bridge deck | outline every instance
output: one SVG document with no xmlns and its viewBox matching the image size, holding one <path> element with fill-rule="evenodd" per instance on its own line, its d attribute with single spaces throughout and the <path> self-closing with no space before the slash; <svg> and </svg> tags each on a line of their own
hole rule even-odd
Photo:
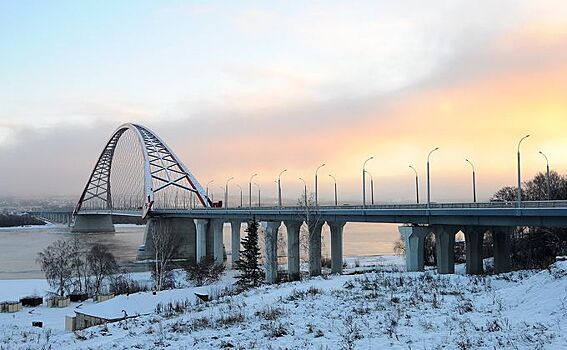
<svg viewBox="0 0 567 350">
<path fill-rule="evenodd" d="M 150 216 L 202 218 L 245 221 L 254 218 L 259 221 L 304 220 L 308 211 L 311 216 L 327 221 L 362 222 L 412 224 L 478 225 L 489 226 L 531 226 L 554 227 L 567 227 L 567 201 L 539 201 L 537 202 L 523 202 L 521 208 L 516 207 L 516 202 L 458 203 L 434 203 L 428 208 L 426 204 L 395 204 L 360 206 L 345 205 L 339 206 L 299 207 L 206 208 L 184 209 L 159 209 L 151 212 Z M 112 215 L 140 216 L 142 211 L 137 210 L 113 210 Z M 109 214 L 108 210 L 84 210 L 80 214 Z"/>
</svg>

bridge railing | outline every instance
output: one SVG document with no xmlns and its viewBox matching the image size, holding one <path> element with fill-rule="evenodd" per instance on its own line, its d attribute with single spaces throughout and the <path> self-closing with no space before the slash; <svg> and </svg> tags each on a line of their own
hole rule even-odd
<svg viewBox="0 0 567 350">
<path fill-rule="evenodd" d="M 248 212 L 252 211 L 293 212 L 308 210 L 314 211 L 321 210 L 363 210 L 367 211 L 380 210 L 417 210 L 462 209 L 512 209 L 517 208 L 517 202 L 509 201 L 495 201 L 491 202 L 463 203 L 431 203 L 429 208 L 427 204 L 385 204 L 365 205 L 367 206 L 346 204 L 336 206 L 330 205 L 309 206 L 307 210 L 305 206 L 264 206 L 260 207 L 254 206 L 250 207 L 246 206 L 242 207 L 200 208 L 189 209 L 185 208 L 163 208 L 152 210 L 155 212 L 185 212 L 189 211 L 208 212 Z M 521 209 L 538 208 L 567 208 L 567 201 L 525 201 L 521 203 Z M 104 213 L 122 215 L 120 214 L 134 215 L 141 214 L 140 208 L 115 208 L 111 210 L 104 210 L 82 209 L 81 212 L 87 214 L 95 214 Z"/>
<path fill-rule="evenodd" d="M 367 206 L 346 204 L 337 206 L 331 205 L 308 206 L 308 210 L 327 209 L 372 210 L 382 209 L 383 210 L 417 209 L 415 210 L 436 209 L 509 209 L 517 208 L 517 202 L 513 201 L 491 201 L 493 202 L 461 203 L 431 203 L 429 208 L 427 204 L 383 204 L 365 205 Z M 191 209 L 201 211 L 241 211 L 258 210 L 281 211 L 292 210 L 290 211 L 306 210 L 306 206 L 264 206 L 260 207 L 256 206 L 249 207 L 244 205 L 243 207 L 199 208 Z M 567 201 L 525 201 L 521 203 L 521 208 L 567 208 Z M 165 211 L 178 210 L 175 208 L 164 209 Z"/>
</svg>

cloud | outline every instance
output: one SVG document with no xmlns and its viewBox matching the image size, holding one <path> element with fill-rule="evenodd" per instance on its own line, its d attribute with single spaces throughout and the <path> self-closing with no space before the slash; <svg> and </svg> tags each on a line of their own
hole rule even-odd
<svg viewBox="0 0 567 350">
<path fill-rule="evenodd" d="M 170 101 L 90 98 L 79 101 L 53 101 L 46 110 L 42 104 L 22 104 L 15 109 L 4 111 L 0 118 L 11 122 L 0 124 L 0 163 L 15 171 L 2 177 L 0 192 L 18 194 L 79 194 L 105 141 L 121 122 L 140 121 L 158 133 L 186 163 L 203 184 L 212 179 L 221 183 L 232 175 L 241 185 L 256 171 L 267 196 L 274 196 L 273 181 L 281 169 L 288 168 L 285 178 L 286 195 L 292 196 L 302 190 L 298 177 L 311 178 L 316 165 L 327 162 L 324 172 L 338 175 L 340 196 L 349 201 L 359 197 L 361 163 L 372 154 L 377 158 L 368 165 L 376 178 L 377 196 L 380 200 L 411 200 L 414 194 L 408 166 L 412 162 L 424 175 L 424 158 L 431 147 L 440 146 L 442 150 L 435 154 L 432 171 L 435 200 L 463 200 L 469 197 L 469 169 L 463 158 L 470 158 L 477 164 L 481 197 L 486 198 L 501 185 L 514 183 L 515 145 L 519 136 L 529 132 L 535 135 L 524 146 L 525 177 L 540 169 L 539 148 L 547 152 L 555 170 L 567 171 L 567 161 L 560 158 L 567 146 L 561 131 L 567 129 L 567 60 L 565 16 L 560 14 L 566 6 L 560 4 L 552 16 L 539 5 L 540 11 L 530 11 L 514 2 L 500 2 L 493 6 L 451 4 L 420 11 L 409 11 L 409 5 L 372 5 L 368 7 L 312 6 L 295 13 L 271 15 L 261 11 L 239 17 L 247 27 L 236 28 L 248 36 L 267 36 L 289 30 L 291 34 L 270 47 L 274 52 L 246 62 L 228 57 L 215 73 L 223 77 L 209 94 L 177 97 Z M 11 115 L 46 115 L 46 121 L 20 123 Z M 9 143 L 1 144 L 1 129 L 9 128 Z M 330 183 L 321 182 L 323 192 L 329 194 Z M 214 17 L 220 10 L 214 9 L 202 15 Z M 245 47 L 255 42 L 247 37 Z"/>
</svg>

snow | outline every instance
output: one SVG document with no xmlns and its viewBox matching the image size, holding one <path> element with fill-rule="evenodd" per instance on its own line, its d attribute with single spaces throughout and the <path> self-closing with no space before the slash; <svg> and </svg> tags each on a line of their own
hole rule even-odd
<svg viewBox="0 0 567 350">
<path fill-rule="evenodd" d="M 50 228 L 65 227 L 69 227 L 65 224 L 55 223 L 47 221 L 44 221 L 46 225 L 30 225 L 16 226 L 4 227 L 0 227 L 0 231 L 14 231 L 29 230 L 41 228 Z"/>
<path fill-rule="evenodd" d="M 54 349 L 89 349 L 102 348 L 129 349 L 217 349 L 222 348 L 249 349 L 379 349 L 383 348 L 404 349 L 495 349 L 567 349 L 567 261 L 559 261 L 544 271 L 519 271 L 495 276 L 466 276 L 462 265 L 457 267 L 455 275 L 439 275 L 433 270 L 420 273 L 403 273 L 403 260 L 398 257 L 369 257 L 349 260 L 346 275 L 306 278 L 302 281 L 262 287 L 232 296 L 220 296 L 207 303 L 198 302 L 194 292 L 216 294 L 235 281 L 231 271 L 219 282 L 212 286 L 184 288 L 159 292 L 155 296 L 150 292 L 122 296 L 97 304 L 90 302 L 64 309 L 37 308 L 30 315 L 27 308 L 17 314 L 0 314 L 0 348 L 19 349 L 50 347 Z M 64 314 L 72 313 L 73 308 L 98 315 L 121 318 L 123 309 L 130 315 L 138 313 L 142 316 L 72 333 L 62 330 Z M 181 313 L 155 312 L 157 304 L 189 300 L 188 309 Z M 14 291 L 26 292 L 35 286 L 33 281 L 27 280 L 21 286 L 18 281 L 5 281 L 0 287 L 3 296 L 11 295 L 3 289 L 13 287 Z M 54 320 L 46 323 L 46 329 L 31 328 L 31 319 Z"/>
<path fill-rule="evenodd" d="M 90 304 L 85 307 L 77 308 L 75 311 L 86 315 L 93 316 L 109 320 L 123 319 L 125 311 L 127 317 L 143 315 L 147 315 L 153 312 L 156 308 L 158 304 L 166 304 L 170 302 L 181 301 L 186 301 L 194 304 L 198 301 L 195 293 L 208 295 L 211 289 L 221 289 L 225 284 L 216 284 L 211 286 L 177 289 L 161 291 L 154 294 L 150 292 L 143 292 L 127 295 L 120 295 L 105 302 Z"/>
</svg>

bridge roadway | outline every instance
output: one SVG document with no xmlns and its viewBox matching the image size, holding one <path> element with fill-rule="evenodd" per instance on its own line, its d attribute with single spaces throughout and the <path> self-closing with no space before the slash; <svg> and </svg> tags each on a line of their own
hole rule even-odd
<svg viewBox="0 0 567 350">
<path fill-rule="evenodd" d="M 434 203 L 428 208 L 426 204 L 391 204 L 359 206 L 350 205 L 307 207 L 254 207 L 216 208 L 172 209 L 158 209 L 150 212 L 150 217 L 184 217 L 196 219 L 218 219 L 227 221 L 236 220 L 246 221 L 253 218 L 259 221 L 280 221 L 297 220 L 304 217 L 308 214 L 323 221 L 344 222 L 397 223 L 402 224 L 425 225 L 463 225 L 486 226 L 526 226 L 549 227 L 567 227 L 567 201 L 534 201 L 522 202 L 521 208 L 516 207 L 516 202 L 449 203 Z M 123 210 L 111 210 L 112 215 L 140 216 L 141 212 L 137 209 Z M 109 210 L 93 210 L 83 209 L 80 215 L 98 215 L 109 214 Z"/>
<path fill-rule="evenodd" d="M 139 259 L 150 259 L 154 253 L 152 237 L 155 233 L 164 230 L 179 232 L 184 236 L 180 255 L 194 261 L 199 261 L 208 255 L 221 263 L 223 258 L 222 228 L 225 222 L 230 222 L 232 230 L 232 257 L 237 261 L 239 254 L 241 224 L 253 218 L 265 224 L 265 258 L 266 278 L 269 283 L 275 282 L 277 273 L 277 235 L 282 222 L 286 226 L 288 247 L 288 276 L 292 279 L 299 278 L 299 237 L 301 225 L 306 222 L 309 232 L 309 270 L 311 275 L 321 274 L 321 228 L 325 222 L 329 225 L 331 234 L 331 272 L 342 273 L 342 256 L 343 226 L 348 222 L 394 223 L 401 224 L 399 230 L 405 240 L 406 252 L 406 267 L 408 271 L 422 271 L 424 267 L 424 238 L 429 233 L 435 233 L 438 273 L 454 273 L 454 246 L 456 233 L 463 232 L 466 244 L 467 273 L 483 274 L 483 244 L 485 233 L 490 233 L 493 243 L 495 272 L 505 272 L 510 270 L 510 237 L 516 226 L 555 227 L 567 227 L 567 201 L 540 201 L 536 202 L 522 202 L 520 207 L 514 202 L 456 203 L 432 203 L 429 208 L 426 204 L 392 204 L 360 206 L 349 205 L 308 207 L 199 208 L 189 209 L 155 209 L 148 214 L 144 242 L 138 253 Z M 89 210 L 84 207 L 75 219 L 75 231 L 81 232 L 113 230 L 112 216 L 141 216 L 141 209 L 105 210 Z"/>
</svg>

